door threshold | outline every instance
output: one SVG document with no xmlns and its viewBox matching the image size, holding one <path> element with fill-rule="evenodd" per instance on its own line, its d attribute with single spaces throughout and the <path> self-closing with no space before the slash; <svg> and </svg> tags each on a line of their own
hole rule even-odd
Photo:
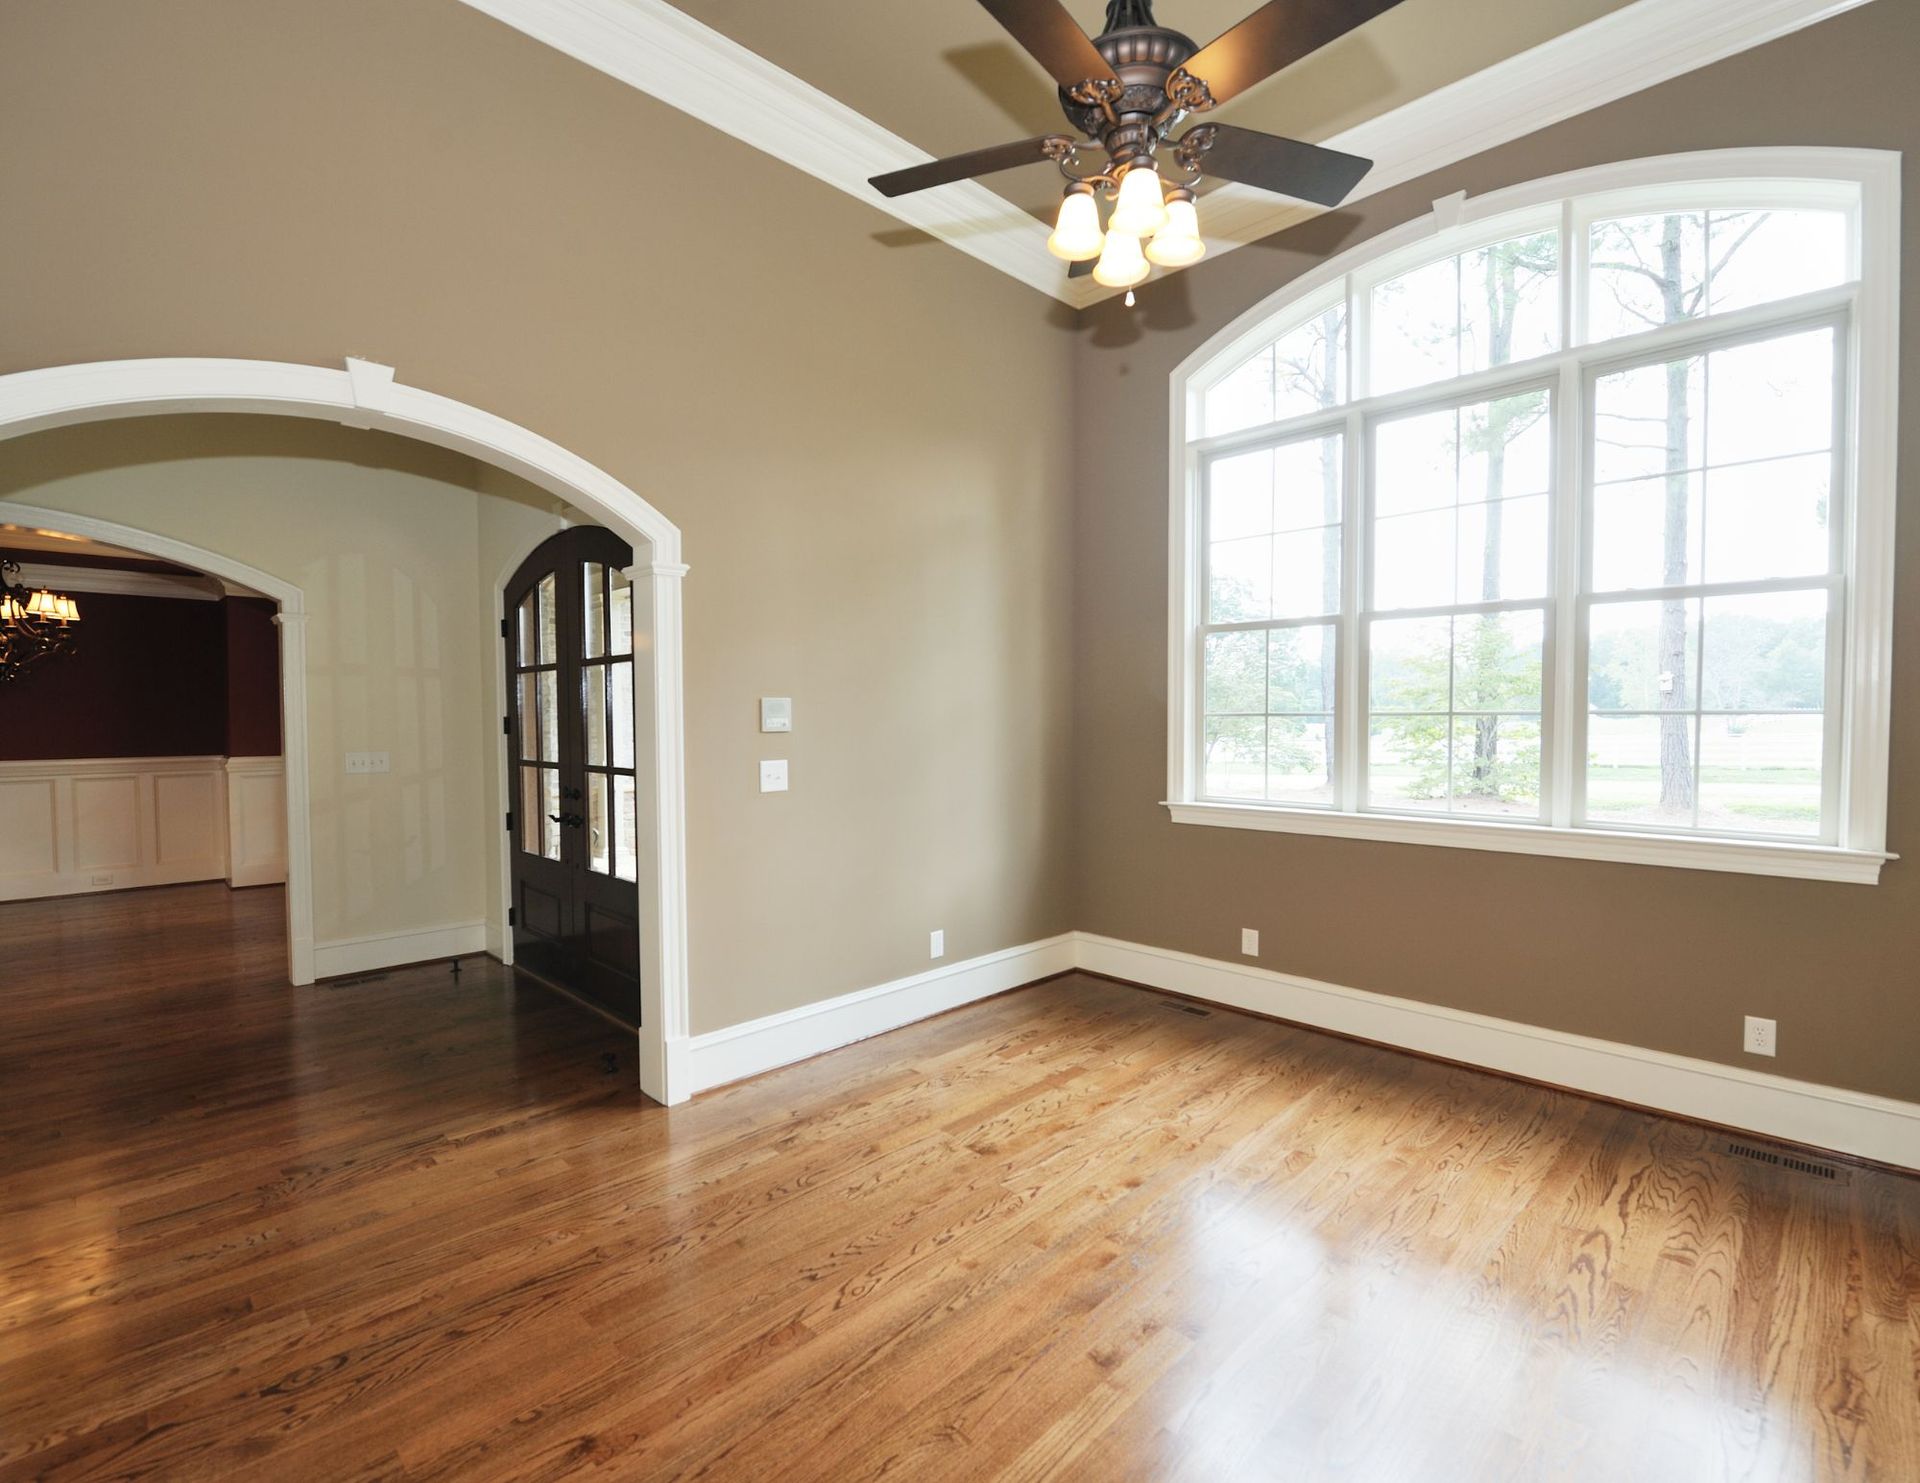
<svg viewBox="0 0 1920 1483">
<path fill-rule="evenodd" d="M 610 1010 L 557 982 L 517 963 L 510 966 L 512 972 L 526 977 L 622 1030 L 637 1034 L 640 1027 L 637 1022 L 628 1022 Z"/>
</svg>

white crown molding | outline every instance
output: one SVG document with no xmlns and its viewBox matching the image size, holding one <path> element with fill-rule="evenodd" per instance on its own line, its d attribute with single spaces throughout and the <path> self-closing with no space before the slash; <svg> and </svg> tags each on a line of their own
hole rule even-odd
<svg viewBox="0 0 1920 1483">
<path fill-rule="evenodd" d="M 868 184 L 869 177 L 929 161 L 934 157 L 713 29 L 658 0 L 462 0 L 465 4 L 747 143 L 1016 278 L 1070 304 L 1080 302 L 1079 283 L 1068 284 L 1065 266 L 1045 250 L 1046 229 L 985 186 L 969 181 L 888 201 Z"/>
<path fill-rule="evenodd" d="M 125 776 L 139 773 L 162 774 L 206 772 L 225 768 L 228 759 L 216 753 L 143 757 L 63 758 L 0 761 L 0 780 L 12 781 L 60 776 Z"/>
<path fill-rule="evenodd" d="M 22 562 L 19 581 L 28 588 L 45 588 L 59 592 L 148 597 L 216 603 L 225 595 L 226 587 L 219 579 L 119 569 L 99 568 Z"/>
<path fill-rule="evenodd" d="M 1045 249 L 1046 227 L 978 182 L 964 182 L 888 201 L 869 186 L 868 177 L 933 157 L 812 86 L 660 0 L 462 0 L 476 9 L 806 172 L 1076 308 L 1114 296 L 1087 277 L 1072 280 Z M 1638 0 L 1622 9 L 1323 141 L 1377 162 L 1352 199 L 1361 200 L 1569 118 L 1863 5 L 1870 0 Z M 1201 211 L 1213 256 L 1264 238 L 1320 213 L 1317 208 L 1230 183 L 1208 193 Z"/>
<path fill-rule="evenodd" d="M 1352 199 L 1378 194 L 1552 125 L 1856 8 L 1870 0 L 1641 0 L 1323 141 L 1331 147 L 1373 159 L 1375 165 Z M 1320 211 L 1231 183 L 1207 194 L 1202 212 L 1208 243 L 1225 252 L 1298 224 Z"/>
</svg>

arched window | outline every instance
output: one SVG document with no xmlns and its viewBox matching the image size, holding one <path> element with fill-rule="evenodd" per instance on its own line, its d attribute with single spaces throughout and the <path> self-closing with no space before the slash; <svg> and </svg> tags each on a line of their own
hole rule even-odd
<svg viewBox="0 0 1920 1483">
<path fill-rule="evenodd" d="M 1863 881 L 1877 880 L 1885 843 L 1899 245 L 1897 157 L 1860 151 L 1731 151 L 1614 166 L 1465 201 L 1351 251 L 1254 309 L 1175 372 L 1169 805 L 1177 821 Z"/>
</svg>

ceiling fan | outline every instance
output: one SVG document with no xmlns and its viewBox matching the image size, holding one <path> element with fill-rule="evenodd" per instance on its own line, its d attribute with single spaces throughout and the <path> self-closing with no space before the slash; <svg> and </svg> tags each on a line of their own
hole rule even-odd
<svg viewBox="0 0 1920 1483">
<path fill-rule="evenodd" d="M 1199 123 L 1175 139 L 1172 134 L 1192 115 L 1202 114 L 1397 4 L 1400 0 L 1271 0 L 1205 47 L 1155 21 L 1151 0 L 1110 0 L 1100 36 L 1088 38 L 1058 0 L 980 0 L 981 5 L 1056 79 L 1065 116 L 1086 138 L 1049 134 L 886 173 L 869 182 L 889 198 L 1050 159 L 1069 182 L 1048 247 L 1077 276 L 1089 271 L 1101 285 L 1130 290 L 1155 266 L 1182 267 L 1204 256 L 1193 187 L 1204 176 L 1234 181 L 1330 207 L 1345 200 L 1373 162 L 1319 146 L 1219 123 Z M 1169 189 L 1160 177 L 1155 155 L 1166 144 L 1180 179 Z M 1083 173 L 1079 158 L 1096 144 L 1105 155 L 1098 169 Z M 1098 201 L 1101 194 L 1113 198 L 1112 216 L 1103 232 Z"/>
</svg>

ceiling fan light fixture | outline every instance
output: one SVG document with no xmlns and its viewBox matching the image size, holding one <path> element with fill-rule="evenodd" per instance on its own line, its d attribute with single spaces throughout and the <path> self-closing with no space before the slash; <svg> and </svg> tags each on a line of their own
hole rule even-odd
<svg viewBox="0 0 1920 1483">
<path fill-rule="evenodd" d="M 1055 228 L 1047 243 L 1048 250 L 1056 257 L 1069 262 L 1087 261 L 1100 255 L 1104 241 L 1099 218 L 1099 210 L 1093 187 L 1085 183 L 1078 182 L 1068 187 L 1060 207 Z"/>
<path fill-rule="evenodd" d="M 1138 236 L 1116 229 L 1109 229 L 1100 258 L 1093 271 L 1094 281 L 1108 288 L 1129 288 L 1141 282 L 1149 275 L 1151 268 L 1143 254 Z"/>
<path fill-rule="evenodd" d="M 1152 235 L 1165 225 L 1167 218 L 1164 187 L 1151 161 L 1143 160 L 1130 166 L 1122 175 L 1109 230 L 1138 238 Z"/>
<path fill-rule="evenodd" d="M 1146 246 L 1145 255 L 1150 262 L 1163 267 L 1174 268 L 1188 266 L 1204 257 L 1207 248 L 1199 233 L 1196 202 L 1193 192 L 1183 187 L 1169 192 L 1166 201 L 1167 220 Z"/>
</svg>

